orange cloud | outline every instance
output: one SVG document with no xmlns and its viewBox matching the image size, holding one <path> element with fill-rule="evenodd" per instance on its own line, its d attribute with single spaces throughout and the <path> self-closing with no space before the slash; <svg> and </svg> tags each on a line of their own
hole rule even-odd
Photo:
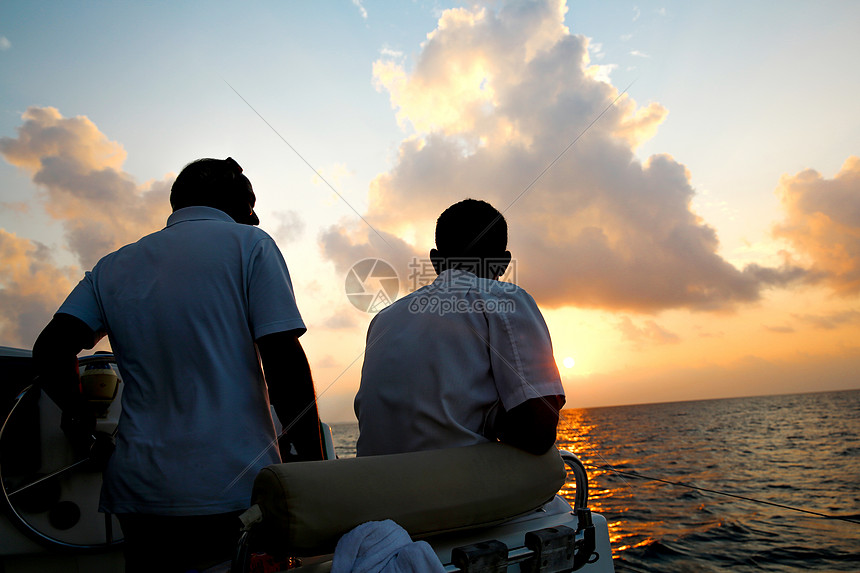
<svg viewBox="0 0 860 573">
<path fill-rule="evenodd" d="M 58 267 L 52 262 L 48 247 L 19 237 L 0 228 L 0 305 L 3 309 L 0 319 L 0 339 L 5 345 L 28 346 L 32 344 L 41 328 L 47 323 L 59 303 L 73 287 L 80 271 L 71 267 Z"/>
<path fill-rule="evenodd" d="M 62 223 L 66 243 L 62 248 L 71 252 L 84 269 L 91 268 L 103 255 L 162 227 L 170 211 L 168 200 L 171 177 L 142 186 L 136 184 L 130 175 L 120 169 L 127 155 L 120 144 L 110 141 L 87 117 L 64 118 L 56 108 L 31 107 L 21 116 L 24 121 L 16 138 L 0 137 L 0 155 L 29 174 L 39 190 L 37 201 L 48 214 Z M 80 268 L 56 265 L 49 247 L 18 237 L 0 228 L 0 299 L 4 312 L 0 320 L 0 336 L 5 344 L 29 346 L 82 274 Z M 16 209 L 23 210 L 30 206 L 15 204 Z"/>
<path fill-rule="evenodd" d="M 376 61 L 373 67 L 374 80 L 378 89 L 387 90 L 401 126 L 411 125 L 419 132 L 439 131 L 451 135 L 458 134 L 477 141 L 483 138 L 497 139 L 502 134 L 512 137 L 520 132 L 500 106 L 505 105 L 506 93 L 519 83 L 518 76 L 529 62 L 542 57 L 570 33 L 563 22 L 567 7 L 563 0 L 518 6 L 507 6 L 499 13 L 484 7 L 449 9 L 441 14 L 436 30 L 431 32 L 412 73 L 408 74 L 402 64 L 389 60 Z M 587 53 L 579 53 L 577 57 L 587 59 Z"/>
<path fill-rule="evenodd" d="M 851 156 L 845 161 L 839 173 L 832 179 L 826 179 L 816 171 L 808 169 L 793 176 L 786 175 L 781 178 L 777 193 L 786 212 L 786 220 L 775 227 L 774 234 L 789 240 L 797 251 L 810 258 L 814 270 L 825 283 L 841 295 L 852 295 L 860 292 L 860 157 Z"/>
<path fill-rule="evenodd" d="M 401 63 L 377 62 L 375 79 L 387 91 L 402 123 L 418 131 L 403 140 L 395 166 L 371 182 L 367 219 L 380 231 L 414 237 L 414 249 L 423 254 L 432 244 L 434 219 L 450 204 L 468 197 L 487 200 L 504 212 L 510 226 L 510 249 L 517 262 L 518 280 L 544 306 L 581 306 L 649 312 L 678 307 L 717 309 L 759 299 L 763 287 L 784 284 L 804 276 L 801 268 L 734 267 L 719 255 L 717 233 L 690 210 L 693 190 L 687 168 L 668 155 L 657 155 L 643 163 L 636 158 L 635 149 L 654 134 L 667 113 L 657 102 L 641 107 L 613 86 L 597 78 L 589 61 L 586 37 L 571 35 L 564 25 L 565 2 L 558 0 L 527 3 L 502 3 L 489 8 L 462 8 L 444 13 L 418 54 L 414 69 L 408 72 Z M 347 236 L 336 229 L 322 237 L 326 254 L 334 260 L 369 244 L 360 230 Z"/>
<path fill-rule="evenodd" d="M 653 320 L 646 320 L 643 325 L 639 326 L 634 323 L 630 317 L 623 316 L 616 326 L 626 340 L 638 347 L 655 344 L 672 344 L 680 342 L 680 337 L 676 334 L 659 325 Z"/>
<path fill-rule="evenodd" d="M 24 125 L 18 129 L 19 136 L 17 140 L 4 137 L 0 148 L 7 161 L 34 174 L 42 168 L 42 159 L 54 157 L 64 157 L 78 164 L 85 165 L 97 165 L 101 167 L 118 169 L 126 159 L 126 154 L 122 146 L 115 142 L 109 141 L 87 117 L 64 118 L 55 107 L 29 107 L 22 116 L 25 121 Z"/>
<path fill-rule="evenodd" d="M 56 108 L 31 107 L 22 116 L 24 123 L 18 130 L 18 138 L 0 137 L 0 154 L 10 163 L 26 170 L 42 191 L 40 202 L 49 215 L 62 222 L 69 246 L 85 268 L 90 268 L 102 256 L 119 247 L 161 227 L 170 211 L 168 201 L 170 179 L 153 183 L 146 187 L 139 187 L 129 175 L 120 169 L 127 155 L 120 144 L 110 141 L 87 117 L 64 118 Z"/>
</svg>

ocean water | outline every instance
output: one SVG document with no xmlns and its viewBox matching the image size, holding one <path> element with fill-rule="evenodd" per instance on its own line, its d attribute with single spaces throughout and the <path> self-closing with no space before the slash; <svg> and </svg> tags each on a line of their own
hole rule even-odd
<svg viewBox="0 0 860 573">
<path fill-rule="evenodd" d="M 679 573 L 736 571 L 745 572 L 860 571 L 860 524 L 832 519 L 623 474 L 637 474 L 829 515 L 860 521 L 860 390 L 850 391 L 714 400 L 601 408 L 564 410 L 558 433 L 558 447 L 576 453 L 589 469 L 590 507 L 608 519 L 616 570 Z M 356 424 L 336 424 L 332 426 L 339 457 L 355 456 Z"/>
</svg>

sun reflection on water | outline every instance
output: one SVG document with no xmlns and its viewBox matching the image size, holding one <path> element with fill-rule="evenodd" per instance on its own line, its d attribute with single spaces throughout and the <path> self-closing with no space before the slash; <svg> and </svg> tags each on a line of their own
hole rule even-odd
<svg viewBox="0 0 860 573">
<path fill-rule="evenodd" d="M 860 531 L 856 524 L 818 518 L 709 493 L 695 488 L 708 488 L 856 519 L 860 487 L 860 434 L 856 422 L 860 407 L 860 391 L 731 399 L 562 411 L 558 432 L 558 447 L 576 454 L 584 464 L 589 478 L 589 507 L 607 519 L 616 569 L 686 573 L 690 571 L 733 571 L 752 573 L 763 569 L 781 573 L 795 572 L 801 562 L 804 570 L 856 570 Z M 333 428 L 340 457 L 355 456 L 356 424 Z M 576 498 L 573 474 L 560 493 L 571 502 Z M 635 477 L 651 476 L 695 487 L 684 487 Z"/>
<path fill-rule="evenodd" d="M 575 453 L 585 465 L 589 480 L 589 507 L 607 519 L 614 558 L 619 565 L 674 572 L 701 570 L 751 571 L 751 560 L 767 563 L 775 571 L 792 571 L 801 557 L 811 566 L 810 555 L 824 569 L 841 571 L 846 562 L 855 563 L 860 531 L 854 524 L 815 518 L 789 511 L 791 506 L 850 516 L 859 491 L 856 479 L 860 465 L 860 433 L 849 415 L 834 415 L 860 412 L 860 392 L 848 392 L 732 399 L 561 411 L 557 447 Z M 704 490 L 724 491 L 790 506 L 786 509 L 740 500 Z M 572 502 L 576 494 L 572 473 L 561 494 Z M 795 534 L 802 530 L 805 550 L 801 551 Z M 676 483 L 672 485 L 651 480 L 649 476 Z"/>
</svg>

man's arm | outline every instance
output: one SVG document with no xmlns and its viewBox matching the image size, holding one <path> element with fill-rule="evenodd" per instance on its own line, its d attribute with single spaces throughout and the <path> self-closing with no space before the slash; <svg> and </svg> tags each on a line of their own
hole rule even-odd
<svg viewBox="0 0 860 573">
<path fill-rule="evenodd" d="M 96 420 L 91 407 L 81 392 L 77 356 L 82 350 L 92 348 L 97 341 L 97 336 L 89 326 L 81 320 L 71 315 L 58 313 L 43 330 L 35 342 L 32 354 L 39 385 L 63 412 L 62 428 L 73 441 L 87 439 L 92 435 Z"/>
<path fill-rule="evenodd" d="M 262 361 L 270 399 L 280 420 L 287 432 L 285 441 L 293 443 L 300 461 L 317 460 L 324 459 L 320 435 L 320 424 L 310 366 L 301 344 L 293 332 L 288 331 L 269 334 L 256 340 Z M 282 452 L 282 458 L 287 459 L 287 452 Z"/>
<path fill-rule="evenodd" d="M 561 395 L 554 395 L 530 399 L 504 413 L 498 423 L 498 436 L 501 441 L 537 455 L 543 454 L 551 448 L 556 440 L 556 434 L 559 417 L 559 411 L 565 402 L 565 397 Z"/>
</svg>

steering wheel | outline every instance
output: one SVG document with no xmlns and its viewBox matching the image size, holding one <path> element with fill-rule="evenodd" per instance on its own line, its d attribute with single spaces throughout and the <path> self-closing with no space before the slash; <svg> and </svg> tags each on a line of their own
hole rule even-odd
<svg viewBox="0 0 860 573">
<path fill-rule="evenodd" d="M 0 505 L 10 521 L 29 538 L 50 549 L 83 552 L 98 552 L 112 549 L 124 541 L 116 516 L 98 512 L 98 506 L 103 474 L 89 462 L 89 458 L 76 456 L 71 444 L 60 429 L 61 412 L 54 402 L 36 386 L 29 386 L 17 396 L 0 430 Z M 97 430 L 115 435 L 121 406 L 117 395 L 115 400 L 102 400 L 103 414 L 97 421 Z M 79 359 L 82 374 L 86 367 L 107 368 L 116 371 L 114 355 L 105 353 Z"/>
</svg>

